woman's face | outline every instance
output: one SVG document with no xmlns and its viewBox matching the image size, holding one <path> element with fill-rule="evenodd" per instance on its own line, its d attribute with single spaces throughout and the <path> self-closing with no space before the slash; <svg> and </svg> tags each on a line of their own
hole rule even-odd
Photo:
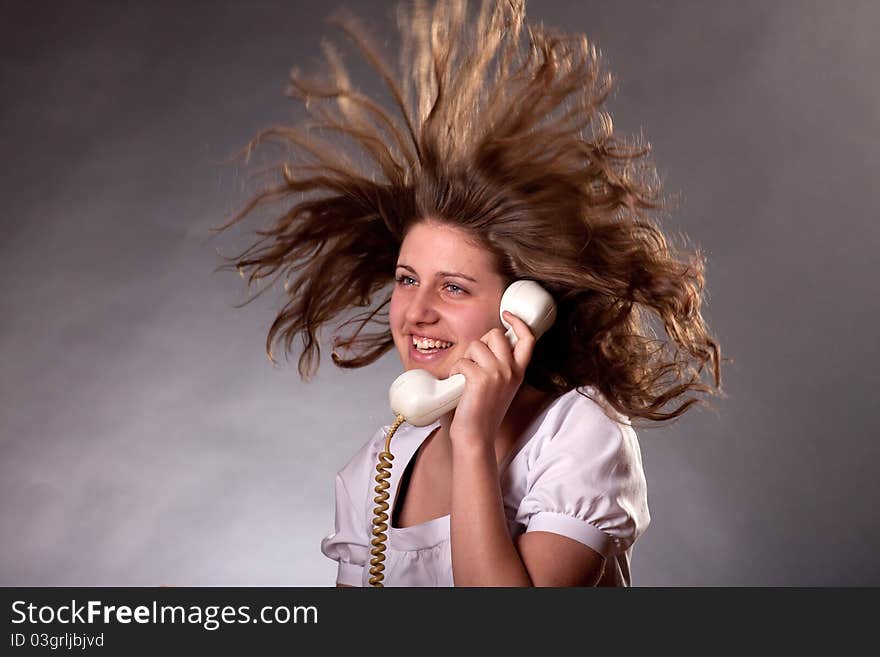
<svg viewBox="0 0 880 657">
<path fill-rule="evenodd" d="M 504 280 L 496 270 L 490 253 L 474 245 L 463 230 L 435 222 L 423 221 L 410 228 L 400 248 L 395 273 L 396 282 L 391 299 L 389 318 L 394 342 L 405 370 L 418 368 L 428 370 L 437 378 L 447 378 L 452 365 L 463 356 L 469 343 L 479 339 L 492 328 L 503 328 L 499 316 L 500 301 L 505 287 Z M 434 339 L 433 347 L 423 339 Z"/>
</svg>

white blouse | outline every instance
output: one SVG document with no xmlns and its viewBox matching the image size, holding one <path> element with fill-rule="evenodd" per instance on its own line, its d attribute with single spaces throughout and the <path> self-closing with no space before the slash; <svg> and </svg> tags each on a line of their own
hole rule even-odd
<svg viewBox="0 0 880 657">
<path fill-rule="evenodd" d="M 526 531 L 554 532 L 581 542 L 605 557 L 605 568 L 599 586 L 629 586 L 632 545 L 650 524 L 646 484 L 637 436 L 627 418 L 615 412 L 592 386 L 566 392 L 552 402 L 532 423 L 498 469 L 509 530 L 513 538 Z M 324 538 L 320 546 L 324 555 L 338 562 L 337 584 L 369 586 L 375 478 L 378 454 L 383 448 L 388 426 L 381 427 L 336 476 L 336 507 L 335 530 Z M 450 544 L 450 515 L 446 515 L 411 527 L 388 527 L 383 585 L 387 586 L 454 586 Z M 423 428 L 403 423 L 392 438 L 390 450 L 395 456 L 389 481 L 389 504 L 395 501 L 400 478 L 421 444 L 440 423 L 436 422 Z M 395 517 L 393 506 L 388 509 L 389 520 Z"/>
</svg>

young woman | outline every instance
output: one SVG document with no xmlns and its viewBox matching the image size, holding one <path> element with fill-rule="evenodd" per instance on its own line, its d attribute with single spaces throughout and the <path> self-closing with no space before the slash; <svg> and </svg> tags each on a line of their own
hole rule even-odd
<svg viewBox="0 0 880 657">
<path fill-rule="evenodd" d="M 333 362 L 340 367 L 363 367 L 395 347 L 405 370 L 423 368 L 439 379 L 461 373 L 467 382 L 458 407 L 424 428 L 402 424 L 393 439 L 394 464 L 386 491 L 391 502 L 387 546 L 377 551 L 374 506 L 376 464 L 390 426 L 381 427 L 336 476 L 336 529 L 322 541 L 322 552 L 339 563 L 338 585 L 444 586 L 629 585 L 632 547 L 650 522 L 645 481 L 634 425 L 677 418 L 699 399 L 688 394 L 720 390 L 720 351 L 702 319 L 703 259 L 673 248 L 648 213 L 662 206 L 646 147 L 629 146 L 613 136 L 610 118 L 599 109 L 612 85 L 594 47 L 582 36 L 564 36 L 525 26 L 522 2 L 485 3 L 473 18 L 462 3 L 444 2 L 400 10 L 401 64 L 400 82 L 352 19 L 336 19 L 386 84 L 399 117 L 355 90 L 335 48 L 324 46 L 332 74 L 323 80 L 292 74 L 292 95 L 305 103 L 315 122 L 305 126 L 264 130 L 250 146 L 275 137 L 292 146 L 296 157 L 279 165 L 280 182 L 256 196 L 223 230 L 261 207 L 289 203 L 257 242 L 232 262 L 250 281 L 285 276 L 289 300 L 268 332 L 267 351 L 281 337 L 287 351 L 298 334 L 304 342 L 298 370 L 306 381 L 321 359 L 317 330 L 351 308 L 370 307 L 341 325 L 334 341 Z M 520 318 L 505 316 L 518 338 L 515 348 L 505 339 L 498 309 L 505 288 L 519 278 L 537 281 L 555 298 L 557 321 L 538 341 Z M 711 381 L 701 380 L 707 363 Z"/>
</svg>

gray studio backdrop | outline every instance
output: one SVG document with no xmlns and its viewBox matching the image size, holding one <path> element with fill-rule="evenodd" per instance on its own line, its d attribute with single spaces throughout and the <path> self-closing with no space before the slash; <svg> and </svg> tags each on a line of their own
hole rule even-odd
<svg viewBox="0 0 880 657">
<path fill-rule="evenodd" d="M 279 2 L 234 3 L 8 2 L 0 31 L 0 136 L 3 148 L 0 326 L 0 585 L 332 585 L 336 566 L 319 552 L 319 541 L 332 525 L 334 474 L 388 416 L 387 386 L 400 371 L 396 353 L 361 371 L 336 371 L 326 352 L 318 378 L 308 385 L 298 379 L 294 362 L 274 368 L 264 355 L 264 337 L 282 297 L 279 289 L 236 311 L 247 290 L 237 274 L 211 271 L 248 242 L 247 228 L 211 241 L 209 228 L 227 219 L 245 198 L 247 168 L 222 163 L 261 128 L 301 117 L 284 94 L 289 68 L 316 66 L 321 35 L 337 35 L 323 20 L 339 3 Z M 723 373 L 726 397 L 666 428 L 640 434 L 654 521 L 633 552 L 635 585 L 880 585 L 876 411 L 878 355 L 876 273 L 880 112 L 880 5 L 874 2 L 761 2 L 531 2 L 530 19 L 588 35 L 605 54 L 619 84 L 608 105 L 619 134 L 645 134 L 669 192 L 680 194 L 680 208 L 665 221 L 670 232 L 687 234 L 709 257 L 707 318 L 732 362 Z M 390 35 L 391 2 L 350 3 L 378 33 Z M 356 77 L 368 93 L 380 87 L 348 49 Z"/>
</svg>

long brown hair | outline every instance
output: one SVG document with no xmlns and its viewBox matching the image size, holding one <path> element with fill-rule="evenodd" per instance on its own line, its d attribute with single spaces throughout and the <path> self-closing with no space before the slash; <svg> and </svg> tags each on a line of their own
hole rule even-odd
<svg viewBox="0 0 880 657">
<path fill-rule="evenodd" d="M 653 215 L 666 208 L 647 146 L 616 138 L 609 114 L 600 109 L 613 85 L 600 54 L 585 36 L 569 36 L 526 25 L 522 1 L 485 2 L 474 17 L 464 3 L 441 0 L 429 7 L 422 2 L 398 8 L 401 41 L 399 77 L 394 74 L 366 33 L 351 16 L 332 19 L 377 72 L 392 97 L 395 113 L 354 89 L 337 48 L 323 44 L 330 74 L 313 78 L 292 71 L 289 94 L 305 105 L 311 120 L 296 126 L 275 126 L 261 132 L 248 144 L 246 155 L 263 142 L 279 141 L 292 153 L 275 167 L 277 181 L 257 194 L 232 219 L 215 230 L 222 231 L 259 210 L 273 210 L 272 226 L 256 232 L 260 239 L 219 269 L 236 268 L 249 282 L 284 277 L 288 299 L 269 330 L 265 346 L 270 359 L 276 339 L 288 354 L 297 335 L 302 339 L 298 372 L 306 382 L 320 365 L 319 329 L 353 309 L 368 308 L 338 326 L 331 360 L 341 368 L 358 368 L 372 363 L 394 346 L 387 314 L 397 255 L 407 230 L 426 218 L 462 228 L 495 256 L 499 271 L 509 282 L 523 277 L 539 281 L 558 301 L 558 321 L 537 344 L 525 380 L 540 390 L 561 393 L 587 384 L 596 387 L 616 410 L 631 418 L 661 421 L 677 417 L 701 400 L 687 393 L 720 393 L 720 350 L 701 317 L 705 261 L 699 251 L 677 250 L 664 235 Z M 710 381 L 702 381 L 708 363 Z"/>
</svg>

